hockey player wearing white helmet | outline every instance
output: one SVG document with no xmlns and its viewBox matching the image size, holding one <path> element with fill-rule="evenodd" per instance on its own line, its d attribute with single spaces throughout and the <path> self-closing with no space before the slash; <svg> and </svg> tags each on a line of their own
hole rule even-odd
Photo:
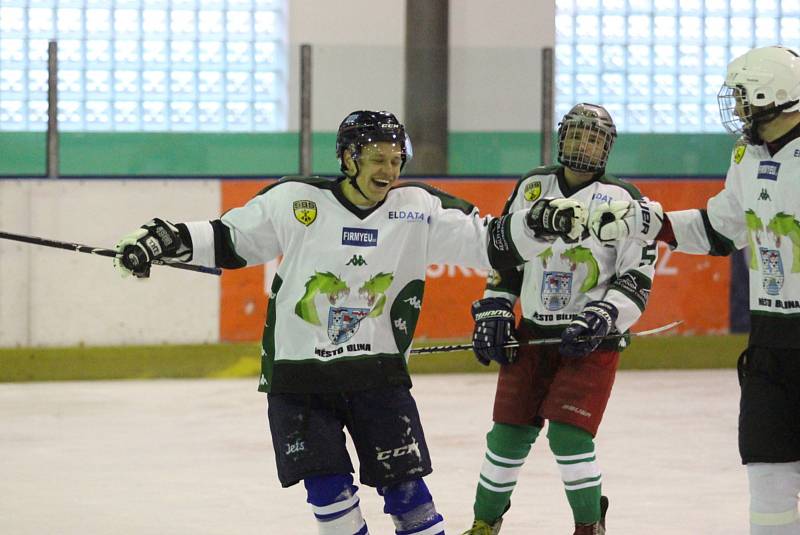
<svg viewBox="0 0 800 535">
<path fill-rule="evenodd" d="M 748 246 L 751 330 L 747 348 L 739 358 L 738 369 L 741 392 L 739 423 L 739 451 L 748 471 L 750 494 L 750 534 L 755 535 L 800 535 L 798 500 L 800 489 L 800 336 L 800 211 L 800 57 L 796 51 L 778 45 L 753 49 L 729 63 L 725 81 L 718 95 L 722 123 L 729 132 L 741 135 L 734 148 L 723 189 L 708 201 L 706 208 L 663 213 L 661 205 L 655 201 L 611 202 L 590 216 L 591 231 L 601 242 L 610 243 L 632 236 L 665 241 L 675 250 L 692 254 L 726 255 Z"/>
</svg>

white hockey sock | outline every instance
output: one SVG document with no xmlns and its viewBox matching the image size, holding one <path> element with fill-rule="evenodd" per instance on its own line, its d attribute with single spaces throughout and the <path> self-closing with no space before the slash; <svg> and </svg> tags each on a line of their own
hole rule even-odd
<svg viewBox="0 0 800 535">
<path fill-rule="evenodd" d="M 751 499 L 750 508 L 750 535 L 800 535 L 800 514 L 798 514 L 798 492 L 800 492 L 800 461 L 791 463 L 749 463 L 747 467 Z"/>
<path fill-rule="evenodd" d="M 360 510 L 359 503 L 359 499 L 356 494 L 347 499 L 327 506 L 311 506 L 317 520 L 319 535 L 368 535 L 367 527 Z"/>
</svg>

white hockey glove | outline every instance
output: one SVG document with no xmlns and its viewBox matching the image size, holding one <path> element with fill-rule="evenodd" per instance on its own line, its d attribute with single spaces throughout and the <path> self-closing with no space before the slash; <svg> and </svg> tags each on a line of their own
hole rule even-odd
<svg viewBox="0 0 800 535">
<path fill-rule="evenodd" d="M 604 243 L 615 241 L 630 237 L 638 238 L 647 241 L 654 240 L 662 228 L 664 217 L 662 206 L 657 202 L 644 199 L 636 201 L 613 201 L 601 203 L 591 212 L 589 226 L 593 235 L 600 241 Z"/>
<path fill-rule="evenodd" d="M 156 218 L 146 223 L 138 229 L 122 238 L 116 245 L 116 250 L 122 255 L 114 259 L 114 264 L 123 278 L 132 275 L 138 278 L 148 278 L 153 261 L 158 260 L 165 263 L 176 263 L 189 261 L 192 256 L 191 243 L 184 243 L 178 228 L 170 222 Z"/>
<path fill-rule="evenodd" d="M 560 236 L 565 242 L 572 243 L 579 241 L 585 234 L 588 212 L 584 204 L 575 200 L 563 198 L 543 198 L 536 201 L 531 207 L 526 218 L 527 225 L 534 233 L 536 237 L 552 242 Z"/>
</svg>

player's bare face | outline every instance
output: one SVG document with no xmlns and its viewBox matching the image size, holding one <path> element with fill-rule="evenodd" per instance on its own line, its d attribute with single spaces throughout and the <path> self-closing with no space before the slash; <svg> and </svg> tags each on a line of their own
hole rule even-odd
<svg viewBox="0 0 800 535">
<path fill-rule="evenodd" d="M 402 154 L 401 147 L 397 144 L 389 142 L 378 142 L 373 144 L 366 145 L 362 148 L 359 160 L 359 173 L 355 180 L 367 199 L 373 203 L 381 202 L 386 196 L 389 190 L 399 177 L 402 164 Z"/>
</svg>

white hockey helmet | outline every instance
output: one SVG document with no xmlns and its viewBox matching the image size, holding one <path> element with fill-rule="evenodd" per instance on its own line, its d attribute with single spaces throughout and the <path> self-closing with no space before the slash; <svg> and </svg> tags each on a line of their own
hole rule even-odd
<svg viewBox="0 0 800 535">
<path fill-rule="evenodd" d="M 770 46 L 752 49 L 729 63 L 725 80 L 718 94 L 718 102 L 723 126 L 730 132 L 736 134 L 744 134 L 752 144 L 762 144 L 757 129 L 760 124 L 767 123 L 783 112 L 800 111 L 800 55 L 790 48 L 779 46 Z"/>
</svg>

